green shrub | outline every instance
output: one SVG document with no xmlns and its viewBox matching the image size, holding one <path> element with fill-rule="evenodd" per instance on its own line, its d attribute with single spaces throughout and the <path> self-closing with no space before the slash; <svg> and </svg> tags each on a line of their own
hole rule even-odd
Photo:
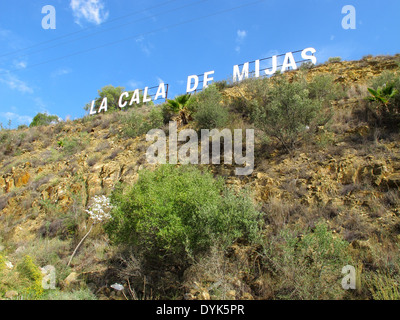
<svg viewBox="0 0 400 320">
<path fill-rule="evenodd" d="M 17 269 L 21 277 L 28 281 L 27 286 L 24 293 L 35 298 L 39 298 L 43 295 L 44 291 L 42 284 L 43 276 L 40 269 L 36 266 L 31 257 L 27 255 L 23 259 L 17 266 Z"/>
<path fill-rule="evenodd" d="M 337 63 L 342 61 L 341 57 L 331 57 L 328 59 L 328 63 Z"/>
<path fill-rule="evenodd" d="M 19 125 L 17 129 L 20 130 L 26 129 L 29 127 L 27 125 L 23 124 L 24 125 Z"/>
<path fill-rule="evenodd" d="M 389 273 L 385 273 L 380 271 L 376 272 L 368 272 L 365 280 L 366 285 L 374 300 L 400 300 L 399 277 L 398 275 L 394 277 L 389 275 Z"/>
<path fill-rule="evenodd" d="M 309 91 L 309 97 L 312 99 L 316 99 L 320 100 L 324 102 L 330 102 L 328 101 L 339 99 L 344 97 L 344 91 L 341 85 L 334 83 L 334 77 L 331 75 L 318 75 L 313 78 L 311 82 L 309 82 L 307 87 Z"/>
<path fill-rule="evenodd" d="M 39 126 L 48 125 L 52 123 L 58 123 L 59 121 L 59 120 L 58 116 L 54 115 L 49 115 L 46 113 L 38 113 L 33 119 L 30 125 L 30 127 L 34 127 Z"/>
<path fill-rule="evenodd" d="M 162 109 L 158 107 L 153 107 L 155 108 L 152 108 L 148 115 L 147 120 L 148 126 L 148 130 L 146 130 L 146 134 L 149 130 L 162 127 L 163 125 L 164 120 L 163 113 Z"/>
<path fill-rule="evenodd" d="M 309 70 L 315 67 L 314 63 L 310 62 L 312 61 L 306 61 L 308 62 L 304 62 L 301 64 L 299 69 L 302 70 Z"/>
<path fill-rule="evenodd" d="M 246 90 L 247 95 L 240 94 L 239 97 L 235 98 L 231 106 L 237 112 L 241 113 L 246 116 L 250 118 L 254 122 L 255 114 L 254 115 L 256 105 L 265 103 L 268 99 L 271 86 L 272 82 L 269 78 L 252 78 L 243 81 L 244 87 Z"/>
<path fill-rule="evenodd" d="M 87 135 L 83 134 L 79 137 L 67 137 L 64 139 L 58 141 L 57 144 L 61 147 L 63 148 L 63 153 L 70 155 L 77 153 L 85 149 L 86 146 L 89 142 L 87 138 Z"/>
<path fill-rule="evenodd" d="M 218 91 L 223 91 L 223 90 L 228 88 L 232 86 L 233 85 L 229 84 L 227 80 L 220 80 L 222 81 L 218 81 L 214 83 Z"/>
<path fill-rule="evenodd" d="M 325 121 L 322 111 L 322 104 L 320 100 L 310 98 L 310 92 L 307 88 L 307 83 L 304 81 L 295 81 L 291 82 L 283 75 L 277 75 L 271 79 L 272 83 L 270 89 L 257 99 L 252 102 L 255 103 L 253 117 L 256 127 L 264 131 L 267 135 L 276 139 L 288 150 L 294 148 L 295 143 L 314 130 L 317 125 L 321 125 Z"/>
<path fill-rule="evenodd" d="M 6 261 L 4 257 L 0 254 L 0 273 L 5 267 L 5 265 Z"/>
<path fill-rule="evenodd" d="M 343 267 L 353 263 L 348 250 L 348 243 L 337 237 L 330 231 L 325 223 L 316 224 L 314 231 L 308 230 L 302 236 L 302 230 L 289 230 L 287 227 L 281 231 L 280 235 L 273 239 L 271 239 L 264 245 L 265 251 L 266 263 L 269 267 L 269 271 L 272 275 L 277 284 L 275 295 L 276 299 L 289 299 L 304 300 L 315 299 L 342 299 L 346 294 L 341 285 L 341 281 L 344 277 L 341 272 Z"/>
<path fill-rule="evenodd" d="M 154 129 L 162 127 L 164 123 L 163 111 L 160 107 L 155 107 L 145 116 L 136 112 L 131 112 L 127 115 L 123 121 L 123 132 L 124 136 L 132 138 L 145 134 L 152 129 Z"/>
<path fill-rule="evenodd" d="M 215 85 L 211 85 L 206 89 L 202 92 L 197 95 L 193 96 L 189 104 L 188 109 L 192 111 L 194 120 L 198 129 L 208 129 L 221 128 L 225 127 L 228 122 L 229 118 L 229 113 L 228 109 L 221 105 L 222 96 Z"/>
<path fill-rule="evenodd" d="M 174 115 L 174 113 L 171 109 L 170 107 L 167 103 L 163 103 L 160 107 L 163 118 L 163 120 L 164 124 L 168 124 L 172 119 Z"/>
<path fill-rule="evenodd" d="M 112 202 L 115 207 L 111 214 L 113 218 L 105 228 L 112 240 L 118 243 L 128 243 L 133 244 L 149 259 L 175 255 L 175 259 L 182 260 L 186 256 L 192 257 L 198 253 L 208 249 L 212 243 L 219 242 L 224 248 L 240 237 L 246 238 L 251 241 L 257 237 L 260 215 L 255 209 L 251 200 L 245 193 L 235 194 L 229 189 L 225 187 L 221 179 L 215 180 L 210 172 L 203 172 L 195 167 L 189 166 L 176 167 L 171 165 L 163 165 L 153 172 L 141 170 L 138 182 L 124 192 L 120 187 L 112 194 Z"/>
</svg>

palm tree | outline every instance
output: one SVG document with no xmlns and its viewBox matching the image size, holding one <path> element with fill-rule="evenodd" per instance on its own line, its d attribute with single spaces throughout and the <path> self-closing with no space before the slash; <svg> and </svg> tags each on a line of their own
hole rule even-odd
<svg viewBox="0 0 400 320">
<path fill-rule="evenodd" d="M 379 125 L 382 125 L 382 121 L 389 122 L 393 122 L 394 119 L 398 119 L 398 106 L 393 104 L 391 100 L 399 93 L 397 89 L 395 89 L 393 84 L 386 85 L 386 83 L 383 87 L 379 87 L 375 90 L 370 88 L 367 88 L 371 95 L 368 100 L 379 103 L 376 107 L 372 109 L 372 114 L 377 120 Z"/>
<path fill-rule="evenodd" d="M 187 108 L 186 108 L 190 98 L 190 94 L 185 94 L 175 98 L 174 100 L 167 100 L 168 105 L 171 110 L 176 113 L 179 113 L 180 119 L 185 126 L 188 122 Z"/>
<path fill-rule="evenodd" d="M 370 101 L 374 101 L 379 103 L 386 109 L 387 109 L 391 99 L 396 95 L 398 94 L 398 92 L 394 87 L 394 85 L 384 85 L 383 87 L 379 87 L 377 90 L 371 89 L 373 88 L 368 88 L 368 90 L 372 96 L 368 98 Z"/>
</svg>

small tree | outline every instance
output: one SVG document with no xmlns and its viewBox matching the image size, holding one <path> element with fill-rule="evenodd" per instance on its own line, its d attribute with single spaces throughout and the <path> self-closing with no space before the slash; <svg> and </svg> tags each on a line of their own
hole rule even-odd
<svg viewBox="0 0 400 320">
<path fill-rule="evenodd" d="M 125 92 L 125 87 L 115 87 L 111 85 L 107 85 L 100 90 L 98 90 L 99 97 L 95 99 L 95 109 L 97 110 L 99 109 L 104 98 L 107 98 L 107 104 L 108 110 L 119 110 L 119 101 L 121 94 Z M 124 109 L 131 107 L 129 104 L 131 100 L 131 98 L 134 93 L 133 91 L 128 91 L 128 97 L 124 96 L 121 102 L 129 102 Z M 139 106 L 143 105 L 142 100 L 143 102 L 143 93 L 144 92 L 140 91 L 139 96 L 139 101 L 142 101 L 137 105 Z M 85 104 L 84 110 L 88 111 L 91 107 L 91 103 Z M 147 105 L 153 105 L 153 102 L 148 102 Z"/>
<path fill-rule="evenodd" d="M 34 127 L 39 126 L 48 125 L 52 123 L 58 123 L 59 121 L 59 117 L 55 115 L 49 115 L 46 113 L 38 113 L 33 119 L 30 125 L 30 127 Z"/>
<path fill-rule="evenodd" d="M 124 91 L 124 87 L 115 87 L 111 85 L 106 85 L 108 86 L 104 86 L 101 90 L 98 90 L 98 94 L 99 96 L 95 101 L 95 109 L 99 109 L 104 98 L 107 98 L 107 105 L 109 110 L 116 110 L 118 107 L 119 98 Z M 90 108 L 90 104 L 85 105 L 85 110 L 89 110 Z"/>
<path fill-rule="evenodd" d="M 283 146 L 288 151 L 294 147 L 296 142 L 302 138 L 306 133 L 318 124 L 318 118 L 322 109 L 322 104 L 320 100 L 310 98 L 306 82 L 302 81 L 295 81 L 291 82 L 283 75 L 277 75 L 271 79 L 272 84 L 268 91 L 264 93 L 262 97 L 254 101 L 254 121 L 256 126 L 268 135 L 277 139 Z"/>
</svg>

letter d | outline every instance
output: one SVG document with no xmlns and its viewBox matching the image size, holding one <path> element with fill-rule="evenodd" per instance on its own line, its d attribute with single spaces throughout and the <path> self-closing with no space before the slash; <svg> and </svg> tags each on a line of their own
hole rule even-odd
<svg viewBox="0 0 400 320">
<path fill-rule="evenodd" d="M 201 314 L 207 314 L 208 312 L 208 307 L 205 305 L 201 305 Z M 205 308 L 205 311 L 203 311 L 203 308 Z"/>
</svg>

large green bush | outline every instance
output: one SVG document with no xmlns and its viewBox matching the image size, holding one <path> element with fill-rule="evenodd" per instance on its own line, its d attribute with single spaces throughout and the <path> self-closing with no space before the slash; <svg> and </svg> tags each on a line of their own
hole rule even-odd
<svg viewBox="0 0 400 320">
<path fill-rule="evenodd" d="M 206 129 L 223 128 L 228 123 L 229 117 L 229 113 L 228 109 L 221 105 L 222 96 L 215 85 L 211 85 L 206 89 L 202 92 L 192 97 L 188 105 L 188 109 L 192 112 L 194 121 L 196 122 L 196 127 L 199 129 Z"/>
<path fill-rule="evenodd" d="M 310 98 L 310 91 L 307 87 L 307 82 L 303 81 L 296 81 L 290 82 L 285 75 L 277 75 L 271 79 L 271 87 L 256 99 L 252 102 L 255 103 L 253 117 L 256 126 L 270 136 L 276 138 L 288 151 L 294 147 L 296 142 L 306 135 L 313 131 L 313 128 L 323 122 L 322 103 L 319 99 L 314 99 Z"/>
<path fill-rule="evenodd" d="M 111 214 L 113 218 L 106 227 L 108 234 L 114 242 L 133 244 L 147 258 L 158 258 L 162 256 L 173 256 L 177 259 L 182 259 L 186 256 L 192 257 L 198 253 L 208 249 L 212 243 L 220 243 L 224 248 L 239 238 L 245 238 L 251 241 L 256 239 L 260 221 L 260 214 L 255 208 L 250 198 L 244 193 L 236 194 L 231 190 L 225 187 L 222 180 L 215 180 L 210 172 L 203 172 L 195 167 L 189 166 L 181 166 L 163 165 L 154 171 L 141 171 L 138 182 L 124 191 L 122 188 L 117 188 L 112 195 L 112 202 L 115 207 Z"/>
</svg>

